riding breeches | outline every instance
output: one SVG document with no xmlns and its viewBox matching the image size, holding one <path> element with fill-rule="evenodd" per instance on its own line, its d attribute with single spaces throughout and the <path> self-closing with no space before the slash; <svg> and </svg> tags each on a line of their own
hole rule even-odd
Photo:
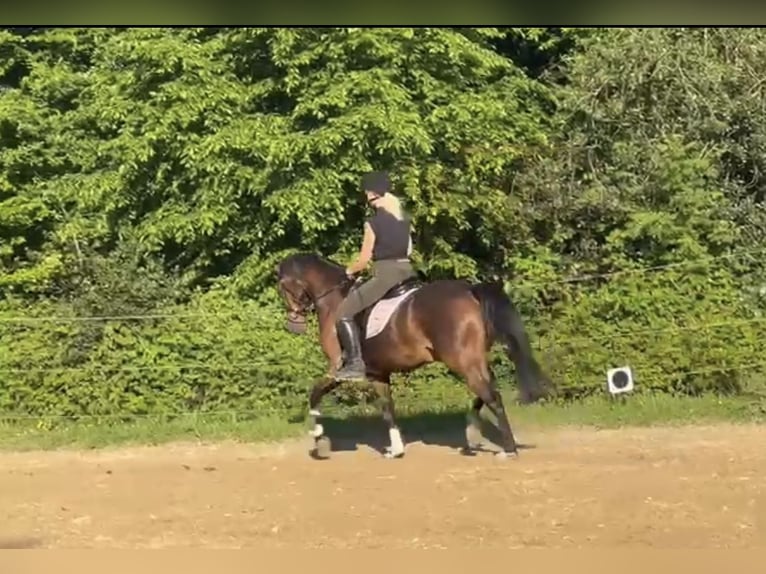
<svg viewBox="0 0 766 574">
<path fill-rule="evenodd" d="M 339 308 L 338 319 L 351 319 L 358 313 L 377 302 L 392 288 L 406 279 L 417 276 L 410 262 L 406 260 L 381 260 L 373 263 L 373 277 L 350 292 Z"/>
</svg>

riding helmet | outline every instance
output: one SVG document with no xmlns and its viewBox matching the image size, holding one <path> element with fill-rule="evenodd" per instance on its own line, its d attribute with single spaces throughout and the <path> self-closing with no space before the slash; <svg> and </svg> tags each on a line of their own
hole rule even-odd
<svg viewBox="0 0 766 574">
<path fill-rule="evenodd" d="M 381 171 L 367 172 L 362 178 L 361 183 L 361 191 L 370 191 L 380 196 L 383 196 L 391 190 L 391 182 L 387 172 Z"/>
</svg>

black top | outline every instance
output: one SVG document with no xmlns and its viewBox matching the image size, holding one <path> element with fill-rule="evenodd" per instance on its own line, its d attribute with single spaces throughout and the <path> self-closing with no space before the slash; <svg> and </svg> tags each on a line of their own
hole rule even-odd
<svg viewBox="0 0 766 574">
<path fill-rule="evenodd" d="M 373 261 L 403 259 L 408 259 L 410 254 L 410 220 L 406 217 L 401 221 L 388 212 L 382 209 L 378 209 L 375 215 L 368 219 L 376 238 L 372 257 Z"/>
</svg>

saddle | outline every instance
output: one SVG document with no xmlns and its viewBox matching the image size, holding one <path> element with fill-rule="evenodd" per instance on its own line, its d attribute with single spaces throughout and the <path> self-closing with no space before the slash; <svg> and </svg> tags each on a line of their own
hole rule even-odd
<svg viewBox="0 0 766 574">
<path fill-rule="evenodd" d="M 381 300 L 391 299 L 397 297 L 422 286 L 422 282 L 417 276 L 412 276 L 400 282 L 395 285 L 385 293 Z"/>
<path fill-rule="evenodd" d="M 412 276 L 398 283 L 391 288 L 375 303 L 372 306 L 361 313 L 358 319 L 365 330 L 365 338 L 369 339 L 377 335 L 382 331 L 397 308 L 411 295 L 423 286 L 423 282 L 416 276 Z"/>
</svg>

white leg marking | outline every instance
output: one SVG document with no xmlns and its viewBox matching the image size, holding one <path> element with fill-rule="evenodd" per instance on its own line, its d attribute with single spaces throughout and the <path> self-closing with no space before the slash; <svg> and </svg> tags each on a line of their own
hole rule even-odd
<svg viewBox="0 0 766 574">
<path fill-rule="evenodd" d="M 321 414 L 319 410 L 315 409 L 310 409 L 309 414 L 311 416 L 321 416 Z"/>
<path fill-rule="evenodd" d="M 466 441 L 468 448 L 475 449 L 481 446 L 483 441 L 483 436 L 479 427 L 471 422 L 466 426 L 465 433 L 466 437 Z"/>
<path fill-rule="evenodd" d="M 314 428 L 310 433 L 313 437 L 317 438 L 321 437 L 324 433 L 324 430 L 322 425 L 318 423 L 316 423 Z"/>
<path fill-rule="evenodd" d="M 402 438 L 400 432 L 398 428 L 389 428 L 390 443 L 391 441 L 390 452 L 389 450 L 391 456 L 396 456 L 400 455 L 404 453 L 404 446 Z"/>
<path fill-rule="evenodd" d="M 510 460 L 517 459 L 518 457 L 518 453 L 514 452 L 500 451 L 495 453 L 495 455 L 496 459 L 501 460 Z"/>
</svg>

